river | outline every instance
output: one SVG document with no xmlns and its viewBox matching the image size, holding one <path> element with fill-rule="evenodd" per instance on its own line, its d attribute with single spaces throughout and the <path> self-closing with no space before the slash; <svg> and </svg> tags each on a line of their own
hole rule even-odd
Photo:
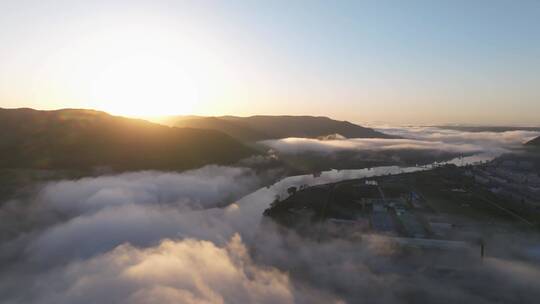
<svg viewBox="0 0 540 304">
<path fill-rule="evenodd" d="M 405 167 L 395 166 L 383 166 L 363 169 L 337 170 L 324 171 L 319 175 L 302 175 L 286 177 L 270 186 L 262 188 L 242 198 L 235 203 L 225 208 L 225 217 L 233 226 L 235 231 L 242 232 L 242 237 L 249 239 L 257 229 L 263 215 L 264 210 L 268 208 L 278 194 L 283 200 L 287 195 L 287 189 L 293 186 L 298 187 L 304 185 L 311 186 L 336 182 L 351 179 L 416 172 L 430 170 L 435 167 L 446 164 L 454 164 L 458 166 L 472 165 L 490 161 L 500 155 L 489 153 L 481 153 L 470 156 L 456 158 L 443 162 L 438 162 L 424 166 Z"/>
</svg>

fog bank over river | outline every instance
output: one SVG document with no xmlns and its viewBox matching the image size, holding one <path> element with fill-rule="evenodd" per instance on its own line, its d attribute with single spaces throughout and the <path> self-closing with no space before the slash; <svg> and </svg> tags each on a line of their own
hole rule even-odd
<svg viewBox="0 0 540 304">
<path fill-rule="evenodd" d="M 387 166 L 356 170 L 334 170 L 309 175 L 291 176 L 249 194 L 224 207 L 224 202 L 257 186 L 259 178 L 251 169 L 210 166 L 181 173 L 141 172 L 49 183 L 29 202 L 10 202 L 0 210 L 3 229 L 16 235 L 0 244 L 0 300 L 7 303 L 146 303 L 153 300 L 162 303 L 215 303 L 332 303 L 355 302 L 362 298 L 371 303 L 404 303 L 402 292 L 414 293 L 405 298 L 434 300 L 446 289 L 448 299 L 468 301 L 477 300 L 476 290 L 488 288 L 469 281 L 448 280 L 426 273 L 411 275 L 410 268 L 419 261 L 402 259 L 396 265 L 394 257 L 400 253 L 383 239 L 376 237 L 365 238 L 362 242 L 331 240 L 318 243 L 301 238 L 291 231 L 284 234 L 270 225 L 261 225 L 263 213 L 278 195 L 285 199 L 288 187 L 306 185 L 310 186 L 350 179 L 428 170 L 433 166 L 411 167 Z M 528 282 L 536 282 L 540 275 L 539 270 L 522 261 L 488 258 L 481 269 L 471 263 L 466 276 L 483 276 L 485 281 L 495 283 L 508 276 L 514 276 L 513 282 L 496 294 L 511 303 L 518 293 L 523 297 L 535 296 L 535 290 L 528 288 Z M 487 153 L 452 160 L 446 163 L 464 165 L 493 159 L 496 155 Z M 429 259 L 449 261 L 458 257 L 445 254 L 441 256 L 428 254 Z M 389 287 L 394 291 L 383 296 L 377 291 Z M 535 237 L 527 237 L 529 243 Z"/>
</svg>

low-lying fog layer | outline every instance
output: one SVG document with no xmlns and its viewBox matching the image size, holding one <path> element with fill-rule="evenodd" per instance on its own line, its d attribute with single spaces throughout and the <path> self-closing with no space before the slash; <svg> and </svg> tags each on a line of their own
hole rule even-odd
<svg viewBox="0 0 540 304">
<path fill-rule="evenodd" d="M 453 153 L 474 153 L 482 151 L 482 147 L 477 145 L 464 143 L 457 143 L 453 144 L 435 141 L 431 141 L 407 139 L 385 139 L 363 138 L 341 139 L 322 140 L 306 138 L 286 138 L 284 139 L 262 141 L 263 144 L 279 152 L 289 154 L 300 154 L 306 152 L 316 152 L 328 154 L 340 151 L 357 150 L 375 151 L 386 150 L 418 150 L 443 151 Z"/>
<path fill-rule="evenodd" d="M 535 137 L 540 135 L 540 132 L 520 130 L 500 132 L 470 132 L 446 129 L 435 127 L 380 127 L 376 130 L 389 134 L 412 139 L 443 142 L 448 143 L 466 143 L 479 145 L 483 147 L 504 147 L 521 145 Z"/>
<path fill-rule="evenodd" d="M 539 135 L 540 132 L 530 131 L 484 132 L 466 132 L 430 127 L 403 127 L 397 128 L 385 127 L 376 129 L 387 134 L 403 137 L 403 139 L 388 139 L 358 138 L 348 139 L 338 137 L 324 140 L 303 138 L 288 138 L 262 141 L 261 143 L 279 152 L 289 154 L 300 154 L 306 152 L 315 152 L 328 154 L 340 151 L 386 151 L 409 150 L 438 151 L 453 153 L 461 153 L 465 154 L 490 151 L 496 153 L 504 152 L 506 148 L 516 147 Z"/>
<path fill-rule="evenodd" d="M 271 222 L 260 224 L 262 212 L 288 185 L 281 182 L 270 188 L 264 188 L 237 201 L 239 197 L 260 187 L 263 178 L 248 168 L 209 166 L 182 173 L 141 172 L 49 183 L 28 198 L 2 203 L 0 211 L 0 303 L 298 303 L 457 303 L 533 303 L 540 297 L 540 289 L 535 288 L 540 280 L 539 259 L 533 248 L 525 255 L 522 249 L 539 240 L 536 235 L 495 236 L 487 242 L 489 252 L 497 252 L 497 257 L 489 257 L 480 262 L 476 248 L 458 252 L 407 254 L 383 238 L 371 237 L 358 241 L 337 240 L 318 242 L 301 238 L 292 232 L 279 232 Z"/>
</svg>

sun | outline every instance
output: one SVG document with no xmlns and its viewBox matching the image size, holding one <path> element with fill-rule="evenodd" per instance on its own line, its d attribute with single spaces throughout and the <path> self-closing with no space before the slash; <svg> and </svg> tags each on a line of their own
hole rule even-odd
<svg viewBox="0 0 540 304">
<path fill-rule="evenodd" d="M 196 76 L 190 72 L 192 69 L 161 58 L 135 56 L 131 58 L 126 58 L 108 67 L 99 73 L 92 84 L 91 95 L 95 107 L 117 115 L 139 117 L 188 114 L 196 111 L 199 99 L 200 84 Z"/>
<path fill-rule="evenodd" d="M 228 65 L 225 59 L 230 57 L 223 48 L 213 42 L 207 41 L 195 33 L 178 31 L 173 31 L 171 26 L 154 22 L 143 24 L 128 20 L 114 22 L 112 26 L 98 29 L 93 28 L 81 35 L 80 41 L 75 41 L 55 58 L 49 69 L 55 72 L 46 74 L 50 79 L 52 74 L 65 100 L 74 100 L 82 107 L 102 110 L 116 115 L 140 117 L 191 114 L 203 112 L 212 102 L 225 96 L 229 90 L 231 80 L 235 80 L 235 68 Z"/>
</svg>

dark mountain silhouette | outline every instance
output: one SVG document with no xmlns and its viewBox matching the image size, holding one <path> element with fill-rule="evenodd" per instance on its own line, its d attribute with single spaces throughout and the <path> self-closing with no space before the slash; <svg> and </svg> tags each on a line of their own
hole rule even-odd
<svg viewBox="0 0 540 304">
<path fill-rule="evenodd" d="M 69 109 L 53 111 L 39 111 L 31 109 L 0 109 L 0 168 L 70 169 L 87 169 L 104 166 L 117 170 L 139 170 L 143 169 L 178 170 L 193 168 L 211 163 L 224 164 L 231 163 L 250 155 L 253 151 L 225 134 L 216 131 L 187 128 L 173 128 L 145 121 L 114 116 L 99 111 Z"/>
<path fill-rule="evenodd" d="M 241 117 L 230 116 L 214 117 L 175 116 L 167 118 L 164 122 L 169 125 L 181 127 L 190 127 L 217 130 L 221 131 L 235 138 L 246 142 L 291 137 L 301 137 L 314 138 L 334 134 L 339 134 L 348 138 L 396 138 L 393 136 L 389 135 L 345 121 L 338 121 L 325 117 L 301 116 L 263 116 Z"/>
<path fill-rule="evenodd" d="M 540 136 L 538 137 L 537 137 L 527 142 L 526 145 L 531 146 L 535 146 L 540 147 Z"/>
</svg>

